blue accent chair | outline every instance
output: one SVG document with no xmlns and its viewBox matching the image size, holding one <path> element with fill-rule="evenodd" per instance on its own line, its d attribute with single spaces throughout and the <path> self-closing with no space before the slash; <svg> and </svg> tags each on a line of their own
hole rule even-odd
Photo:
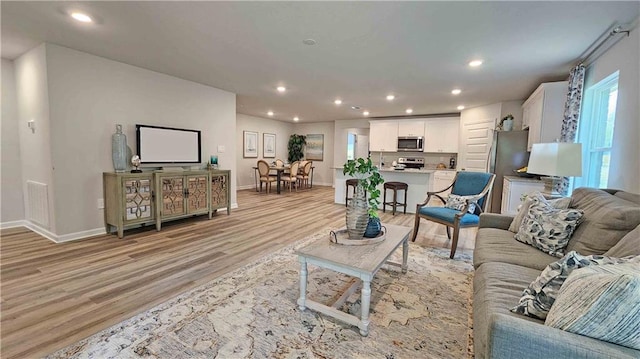
<svg viewBox="0 0 640 359">
<path fill-rule="evenodd" d="M 417 235 L 421 218 L 445 225 L 448 238 L 452 240 L 450 258 L 453 259 L 456 252 L 460 228 L 474 227 L 478 226 L 480 213 L 484 211 L 489 196 L 492 189 L 496 174 L 480 172 L 469 172 L 461 171 L 456 174 L 452 184 L 443 190 L 431 192 L 427 192 L 427 197 L 425 201 L 417 205 L 413 232 L 412 241 L 416 240 Z M 476 196 L 476 201 L 467 200 L 463 209 L 457 210 L 443 207 L 431 206 L 427 206 L 432 197 L 438 198 L 444 205 L 446 201 L 440 194 L 451 188 L 451 194 L 463 196 Z M 469 213 L 468 209 L 471 203 L 475 204 L 476 209 L 474 213 Z M 454 229 L 453 239 L 451 236 L 450 228 Z"/>
</svg>

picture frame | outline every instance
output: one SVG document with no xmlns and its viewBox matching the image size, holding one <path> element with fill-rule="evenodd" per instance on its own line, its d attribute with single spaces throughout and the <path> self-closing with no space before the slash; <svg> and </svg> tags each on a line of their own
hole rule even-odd
<svg viewBox="0 0 640 359">
<path fill-rule="evenodd" d="M 275 158 L 276 156 L 276 136 L 275 134 L 267 133 L 263 133 L 263 157 L 266 158 Z"/>
<path fill-rule="evenodd" d="M 306 142 L 305 159 L 308 160 L 319 161 L 323 161 L 324 141 L 324 134 L 306 134 Z"/>
<path fill-rule="evenodd" d="M 258 158 L 258 132 L 248 131 L 243 131 L 243 158 Z"/>
</svg>

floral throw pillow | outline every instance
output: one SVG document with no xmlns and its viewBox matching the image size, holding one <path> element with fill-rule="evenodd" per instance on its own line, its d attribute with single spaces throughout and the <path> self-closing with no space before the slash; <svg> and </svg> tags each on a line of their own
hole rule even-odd
<svg viewBox="0 0 640 359">
<path fill-rule="evenodd" d="M 444 207 L 460 211 L 464 208 L 467 200 L 472 201 L 477 201 L 479 198 L 476 196 L 462 196 L 453 194 L 449 194 L 446 202 Z M 475 213 L 476 206 L 474 203 L 470 203 L 468 210 L 469 213 Z"/>
<path fill-rule="evenodd" d="M 598 255 L 583 256 L 574 251 L 571 251 L 561 259 L 548 265 L 534 281 L 524 290 L 517 306 L 511 309 L 512 312 L 544 320 L 547 316 L 558 295 L 560 289 L 564 282 L 572 271 L 576 269 L 592 265 L 615 264 L 629 262 L 640 262 L 640 256 L 620 258 L 609 257 Z"/>
<path fill-rule="evenodd" d="M 542 195 L 538 194 L 532 196 L 531 200 L 532 202 L 525 217 L 522 222 L 518 231 L 515 236 L 516 240 L 533 246 L 553 256 L 560 257 L 564 256 L 564 250 L 568 243 L 575 229 L 581 221 L 583 214 L 583 210 L 573 209 L 567 209 L 563 210 L 555 208 L 546 201 Z"/>
</svg>

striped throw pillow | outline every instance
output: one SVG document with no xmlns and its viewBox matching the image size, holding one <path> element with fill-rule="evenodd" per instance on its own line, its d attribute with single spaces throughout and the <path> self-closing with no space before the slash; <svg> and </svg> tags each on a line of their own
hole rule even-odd
<svg viewBox="0 0 640 359">
<path fill-rule="evenodd" d="M 635 349 L 640 350 L 640 263 L 632 263 L 590 266 L 573 271 L 562 286 L 556 299 L 545 321 L 545 325 Z"/>
</svg>

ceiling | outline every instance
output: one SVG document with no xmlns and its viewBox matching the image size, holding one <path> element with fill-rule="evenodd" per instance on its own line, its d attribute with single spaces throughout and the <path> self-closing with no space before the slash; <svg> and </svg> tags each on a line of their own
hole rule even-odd
<svg viewBox="0 0 640 359">
<path fill-rule="evenodd" d="M 1 1 L 1 53 L 3 58 L 14 59 L 44 41 L 237 93 L 237 112 L 265 118 L 269 109 L 277 120 L 290 121 L 297 115 L 302 123 L 360 118 L 364 109 L 371 111 L 370 116 L 400 116 L 410 107 L 417 114 L 453 113 L 460 104 L 468 108 L 503 101 L 525 99 L 540 82 L 565 79 L 576 59 L 612 24 L 631 22 L 640 15 L 640 2 L 594 2 L 588 1 L 546 2 L 237 2 L 13 2 Z M 95 23 L 83 24 L 67 16 L 72 11 L 83 11 L 96 19 Z M 475 57 L 485 60 L 482 66 L 473 69 L 466 64 Z M 384 98 L 391 92 L 397 97 L 392 103 Z M 281 84 L 288 90 L 281 95 L 275 88 Z M 315 39 L 313 46 L 303 44 L 304 39 Z M 451 95 L 453 88 L 463 89 L 460 95 Z M 332 102 L 337 98 L 344 100 L 340 107 Z M 355 111 L 350 106 L 360 106 L 363 110 Z"/>
</svg>

